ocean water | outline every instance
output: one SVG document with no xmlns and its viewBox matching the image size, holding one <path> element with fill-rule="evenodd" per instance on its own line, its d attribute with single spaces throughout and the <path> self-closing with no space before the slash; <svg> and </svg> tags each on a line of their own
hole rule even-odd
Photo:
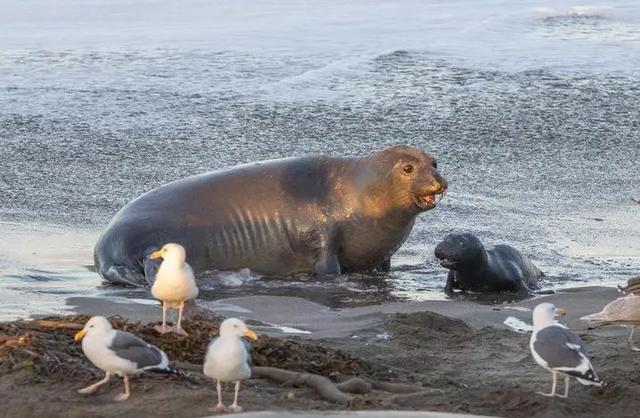
<svg viewBox="0 0 640 418">
<path fill-rule="evenodd" d="M 92 247 L 100 231 L 120 207 L 144 191 L 188 175 L 259 160 L 306 154 L 359 155 L 391 144 L 408 143 L 434 154 L 451 187 L 439 207 L 420 216 L 408 241 L 394 257 L 390 275 L 351 275 L 330 282 L 261 280 L 248 272 L 204 276 L 202 297 L 208 300 L 249 293 L 302 296 L 335 307 L 401 298 L 420 299 L 441 298 L 446 271 L 435 262 L 432 249 L 447 232 L 473 231 L 489 246 L 506 242 L 522 250 L 548 275 L 544 286 L 554 288 L 595 284 L 614 285 L 638 274 L 640 257 L 640 206 L 629 199 L 640 194 L 640 3 L 633 1 L 420 1 L 416 0 L 228 1 L 162 0 L 129 2 L 114 0 L 0 2 L 0 319 L 63 311 L 68 297 L 82 295 L 147 297 L 143 291 L 104 287 L 92 267 Z"/>
</svg>

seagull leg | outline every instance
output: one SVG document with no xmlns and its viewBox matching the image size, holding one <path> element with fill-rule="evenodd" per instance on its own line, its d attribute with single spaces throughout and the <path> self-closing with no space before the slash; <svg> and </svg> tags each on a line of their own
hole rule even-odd
<svg viewBox="0 0 640 418">
<path fill-rule="evenodd" d="M 111 373 L 107 372 L 106 373 L 105 378 L 101 380 L 85 388 L 84 388 L 77 390 L 78 393 L 83 394 L 90 394 L 95 393 L 97 389 L 101 386 L 105 384 L 109 381 L 111 377 Z"/>
<path fill-rule="evenodd" d="M 235 384 L 235 389 L 234 400 L 233 404 L 229 407 L 229 411 L 234 412 L 242 412 L 243 408 L 238 405 L 237 402 L 238 394 L 240 385 L 240 381 L 236 381 Z"/>
<path fill-rule="evenodd" d="M 122 401 L 127 400 L 130 396 L 129 376 L 125 374 L 124 378 L 124 382 L 125 392 L 116 396 L 115 400 L 118 401 Z"/>
<path fill-rule="evenodd" d="M 630 350 L 636 352 L 640 352 L 640 348 L 636 347 L 633 342 L 633 339 L 636 327 L 634 325 L 631 329 L 631 332 L 628 339 L 628 346 Z"/>
<path fill-rule="evenodd" d="M 214 408 L 210 408 L 210 410 L 214 412 L 218 412 L 227 411 L 227 407 L 223 404 L 222 399 L 222 391 L 221 382 L 217 379 L 216 386 L 218 399 L 218 403 Z"/>
<path fill-rule="evenodd" d="M 182 328 L 181 323 L 183 313 L 184 305 L 184 300 L 180 305 L 179 309 L 177 326 L 176 327 L 176 333 L 181 335 L 188 336 L 188 333 Z"/>
<path fill-rule="evenodd" d="M 550 393 L 538 392 L 537 393 L 544 396 L 552 397 L 556 396 L 557 376 L 557 372 L 552 370 L 551 372 L 553 378 L 552 389 Z"/>
<path fill-rule="evenodd" d="M 162 334 L 164 334 L 168 332 L 171 332 L 171 327 L 167 327 L 166 322 L 166 317 L 168 306 L 167 308 L 167 304 L 164 300 L 162 303 L 162 326 L 155 326 L 154 329 L 158 332 Z"/>
<path fill-rule="evenodd" d="M 570 376 L 566 375 L 565 376 L 564 378 L 565 382 L 565 388 L 564 395 L 557 395 L 558 397 L 563 398 L 568 398 L 570 380 Z"/>
</svg>

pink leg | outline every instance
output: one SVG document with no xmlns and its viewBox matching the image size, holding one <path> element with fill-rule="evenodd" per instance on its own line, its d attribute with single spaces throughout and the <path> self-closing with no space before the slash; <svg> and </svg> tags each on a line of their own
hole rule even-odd
<svg viewBox="0 0 640 418">
<path fill-rule="evenodd" d="M 557 376 L 557 372 L 552 370 L 551 372 L 552 374 L 552 378 L 553 382 L 552 385 L 552 389 L 550 393 L 538 392 L 537 393 L 544 396 L 552 397 L 556 396 Z"/>
<path fill-rule="evenodd" d="M 85 388 L 81 389 L 80 389 L 76 392 L 83 394 L 91 394 L 96 392 L 99 387 L 105 384 L 110 380 L 111 374 L 107 372 L 104 379 L 93 384 Z"/>
<path fill-rule="evenodd" d="M 176 333 L 180 334 L 181 335 L 187 336 L 188 334 L 181 326 L 181 322 L 183 314 L 184 306 L 185 305 L 184 300 L 180 305 L 179 309 L 178 320 L 176 328 Z"/>
<path fill-rule="evenodd" d="M 122 401 L 126 400 L 130 397 L 130 393 L 129 378 L 126 374 L 124 377 L 124 382 L 125 392 L 116 396 L 115 400 L 118 401 Z"/>
<path fill-rule="evenodd" d="M 239 389 L 240 385 L 240 381 L 236 381 L 235 384 L 235 389 L 234 400 L 233 404 L 229 407 L 229 411 L 234 412 L 242 412 L 243 408 L 238 405 L 237 402 Z"/>
<path fill-rule="evenodd" d="M 167 308 L 167 304 L 164 300 L 162 303 L 162 326 L 155 326 L 154 329 L 158 332 L 162 334 L 164 334 L 172 331 L 172 328 L 167 326 L 166 323 L 166 317 L 168 306 Z"/>
<path fill-rule="evenodd" d="M 227 409 L 223 403 L 222 400 L 222 391 L 221 382 L 218 380 L 216 383 L 216 387 L 217 391 L 218 401 L 217 405 L 213 408 L 210 409 L 214 412 L 217 412 L 226 411 Z"/>
</svg>

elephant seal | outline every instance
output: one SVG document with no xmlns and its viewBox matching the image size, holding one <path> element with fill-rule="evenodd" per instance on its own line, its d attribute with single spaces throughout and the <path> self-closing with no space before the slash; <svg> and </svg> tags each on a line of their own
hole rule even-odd
<svg viewBox="0 0 640 418">
<path fill-rule="evenodd" d="M 94 251 L 95 266 L 102 277 L 113 283 L 143 285 L 146 277 L 153 275 L 153 264 L 147 257 L 167 242 L 179 243 L 186 249 L 188 263 L 198 272 L 205 270 L 236 270 L 246 268 L 263 275 L 281 277 L 300 273 L 321 276 L 357 271 L 388 270 L 391 257 L 403 243 L 412 229 L 417 215 L 436 206 L 438 195 L 443 195 L 447 187 L 445 179 L 438 173 L 435 159 L 417 148 L 406 146 L 394 146 L 360 157 L 313 156 L 266 161 L 193 176 L 164 185 L 140 196 L 122 208 L 116 215 L 99 238 Z"/>
<path fill-rule="evenodd" d="M 482 292 L 510 292 L 527 294 L 539 288 L 538 280 L 544 275 L 529 259 L 513 247 L 506 245 L 498 245 L 489 250 L 485 249 L 481 241 L 471 233 L 449 234 L 435 249 L 435 256 L 439 259 L 442 266 L 450 270 L 444 292 L 450 296 L 454 296 L 454 289 Z"/>
</svg>

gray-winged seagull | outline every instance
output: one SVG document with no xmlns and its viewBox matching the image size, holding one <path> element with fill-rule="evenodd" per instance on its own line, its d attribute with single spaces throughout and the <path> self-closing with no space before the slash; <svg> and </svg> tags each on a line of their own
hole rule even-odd
<svg viewBox="0 0 640 418">
<path fill-rule="evenodd" d="M 78 390 L 79 393 L 86 394 L 94 393 L 98 388 L 108 382 L 114 373 L 124 378 L 125 391 L 114 399 L 120 401 L 128 399 L 130 395 L 129 376 L 146 371 L 171 372 L 175 371 L 169 365 L 167 355 L 158 348 L 127 332 L 114 330 L 108 320 L 101 316 L 94 316 L 85 324 L 84 328 L 75 335 L 75 342 L 82 340 L 82 349 L 87 358 L 97 367 L 106 372 L 104 379 L 85 388 Z"/>
<path fill-rule="evenodd" d="M 552 303 L 542 303 L 535 307 L 533 314 L 533 321 L 534 329 L 530 341 L 531 353 L 538 364 L 551 372 L 553 381 L 551 393 L 537 392 L 545 396 L 567 398 L 569 389 L 570 377 L 574 375 L 581 384 L 600 386 L 605 384 L 597 375 L 592 366 L 582 340 L 573 332 L 555 321 L 555 317 L 567 313 L 562 309 L 557 309 Z M 565 378 L 565 390 L 563 395 L 556 395 L 557 376 L 560 372 Z"/>
</svg>

